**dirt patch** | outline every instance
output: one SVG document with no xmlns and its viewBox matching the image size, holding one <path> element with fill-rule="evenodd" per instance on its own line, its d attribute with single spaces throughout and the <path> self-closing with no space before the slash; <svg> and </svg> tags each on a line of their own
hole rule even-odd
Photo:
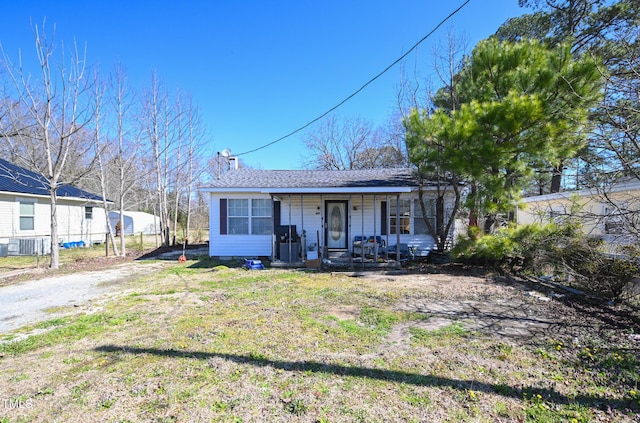
<svg viewBox="0 0 640 423">
<path fill-rule="evenodd" d="M 353 306 L 337 306 L 329 309 L 325 314 L 335 317 L 340 320 L 353 320 L 357 318 L 360 313 L 360 308 Z"/>
<path fill-rule="evenodd" d="M 400 296 L 393 306 L 394 310 L 420 313 L 429 317 L 424 321 L 395 325 L 387 340 L 400 347 L 409 342 L 411 328 L 416 327 L 431 331 L 459 322 L 467 329 L 502 339 L 535 344 L 544 344 L 551 339 L 578 344 L 585 344 L 594 337 L 604 337 L 613 345 L 628 344 L 630 339 L 625 333 L 638 333 L 640 329 L 640 313 L 631 307 L 620 304 L 611 304 L 576 295 L 561 289 L 553 289 L 543 284 L 537 284 L 531 281 L 485 274 L 481 270 L 462 268 L 454 265 L 427 269 L 425 273 L 384 274 L 378 273 L 363 273 L 359 277 L 382 288 L 391 285 L 410 294 Z"/>
</svg>

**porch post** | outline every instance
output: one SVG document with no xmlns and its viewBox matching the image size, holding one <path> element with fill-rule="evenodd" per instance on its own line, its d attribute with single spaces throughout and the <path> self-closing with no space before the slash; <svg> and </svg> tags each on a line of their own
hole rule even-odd
<svg viewBox="0 0 640 423">
<path fill-rule="evenodd" d="M 323 245 L 321 242 L 321 238 L 324 239 L 324 213 L 323 200 L 323 196 L 324 195 L 320 194 L 320 206 L 319 204 L 320 212 L 320 218 L 321 228 L 319 233 L 318 231 L 318 238 L 317 242 L 318 244 L 318 248 L 319 258 L 324 258 L 324 254 Z"/>
<path fill-rule="evenodd" d="M 386 235 L 385 233 L 386 239 L 386 243 L 387 247 L 385 250 L 385 258 L 388 262 L 389 256 L 389 242 L 390 224 L 389 219 L 390 207 L 389 196 L 388 193 L 385 197 L 386 206 L 385 207 L 385 215 L 384 217 L 385 221 Z"/>
<path fill-rule="evenodd" d="M 306 259 L 306 239 L 304 225 L 304 209 L 303 197 L 302 193 L 300 196 L 301 212 L 301 229 L 303 236 L 300 240 L 305 242 L 301 242 L 301 248 L 302 250 L 301 257 L 303 261 Z"/>
<path fill-rule="evenodd" d="M 291 218 L 292 213 L 291 206 L 292 206 L 291 201 L 291 196 L 289 193 L 288 198 L 289 207 L 288 214 L 288 235 L 289 233 L 288 239 L 289 263 L 293 262 L 292 261 L 292 233 Z"/>
<path fill-rule="evenodd" d="M 374 241 L 376 241 L 374 244 L 374 258 L 377 264 L 378 259 L 379 245 L 378 247 L 377 238 L 377 225 L 376 206 L 377 208 L 376 201 L 376 195 L 374 192 L 373 199 L 373 231 Z"/>
<path fill-rule="evenodd" d="M 271 262 L 275 261 L 276 257 L 275 246 L 275 205 L 274 198 L 273 194 L 270 195 L 271 199 L 271 210 L 272 214 L 271 225 L 271 234 L 272 238 L 271 247 Z"/>
<path fill-rule="evenodd" d="M 400 199 L 400 195 L 396 193 L 396 239 L 397 237 L 396 244 L 396 258 L 398 263 L 400 263 L 400 206 L 400 202 L 399 204 Z"/>
<path fill-rule="evenodd" d="M 365 264 L 365 245 L 366 241 L 364 237 L 364 194 L 361 194 L 361 219 L 362 237 L 362 241 L 361 245 L 362 251 L 362 259 L 361 261 L 362 265 L 362 269 L 364 272 Z"/>
</svg>

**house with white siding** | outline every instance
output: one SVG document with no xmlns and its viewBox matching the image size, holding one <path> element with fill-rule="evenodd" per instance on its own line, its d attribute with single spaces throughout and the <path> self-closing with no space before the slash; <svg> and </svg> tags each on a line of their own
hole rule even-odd
<svg viewBox="0 0 640 423">
<path fill-rule="evenodd" d="M 621 246 L 637 243 L 640 226 L 640 181 L 636 178 L 627 178 L 603 187 L 561 192 L 523 198 L 517 209 L 516 219 L 519 224 L 546 223 L 572 218 L 578 218 L 585 234 L 602 239 L 612 251 Z"/>
<path fill-rule="evenodd" d="M 311 259 L 341 256 L 373 258 L 375 262 L 387 261 L 390 255 L 396 257 L 399 250 L 415 256 L 427 256 L 436 245 L 427 231 L 418 198 L 419 189 L 423 190 L 429 219 L 435 219 L 436 186 L 420 185 L 411 169 L 331 170 L 283 170 L 231 169 L 200 190 L 208 194 L 210 231 L 209 256 L 222 258 L 243 257 L 266 258 L 274 262 L 296 263 Z"/>
<path fill-rule="evenodd" d="M 0 255 L 15 255 L 48 254 L 50 250 L 51 220 L 51 203 L 47 181 L 43 176 L 0 158 L 0 233 Z M 107 223 L 105 210 L 103 206 L 103 199 L 99 196 L 69 185 L 58 187 L 57 196 L 58 241 L 61 246 L 71 247 L 96 243 L 105 241 Z"/>
</svg>

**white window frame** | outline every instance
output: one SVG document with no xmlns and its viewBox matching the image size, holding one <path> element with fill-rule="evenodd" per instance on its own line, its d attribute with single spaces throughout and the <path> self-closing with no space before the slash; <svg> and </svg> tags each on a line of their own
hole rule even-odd
<svg viewBox="0 0 640 423">
<path fill-rule="evenodd" d="M 235 199 L 227 199 L 227 231 L 228 235 L 249 235 L 253 236 L 264 235 L 272 235 L 272 223 L 273 209 L 271 199 L 251 198 L 239 198 Z M 232 219 L 242 219 L 246 221 L 246 231 L 238 232 L 234 232 L 234 229 L 238 227 L 232 224 Z M 258 219 L 263 220 L 268 218 L 269 224 L 268 232 L 262 233 L 255 233 L 259 226 L 257 223 Z M 242 207 L 242 213 L 235 215 L 231 213 L 233 209 L 235 213 L 241 210 L 236 205 L 232 210 L 232 202 L 236 201 L 247 201 L 246 205 Z M 254 210 L 254 202 L 257 203 L 268 202 L 268 208 L 255 206 Z M 260 211 L 268 211 L 268 214 L 261 214 Z"/>
<path fill-rule="evenodd" d="M 251 235 L 270 235 L 272 232 L 272 199 L 251 199 L 250 204 L 250 226 L 249 231 Z M 261 225 L 258 225 L 258 222 L 264 223 L 266 219 L 267 224 L 266 228 L 262 225 L 262 232 L 256 233 L 257 230 Z M 262 208 L 253 203 L 262 203 Z M 262 211 L 268 214 L 258 214 Z"/>
<path fill-rule="evenodd" d="M 431 222 L 431 223 L 437 232 L 436 223 L 436 213 L 435 209 L 436 205 L 436 198 L 424 198 L 425 206 L 427 213 L 427 217 Z M 422 210 L 421 210 L 419 198 L 415 198 L 412 204 L 413 208 L 412 220 L 414 221 L 419 219 L 423 220 Z M 412 234 L 417 235 L 431 235 L 425 222 L 420 222 L 420 226 L 424 227 L 424 233 L 418 233 L 418 225 L 414 223 L 412 229 Z"/>
<path fill-rule="evenodd" d="M 17 199 L 18 205 L 18 227 L 19 231 L 24 232 L 31 232 L 35 231 L 36 215 L 36 203 L 38 202 L 33 199 L 19 198 Z M 28 229 L 23 229 L 22 222 L 24 218 L 30 218 L 32 227 Z M 23 207 L 22 209 L 23 204 L 26 205 L 31 205 L 32 209 L 32 214 L 23 213 Z"/>
<path fill-rule="evenodd" d="M 228 234 L 233 235 L 250 235 L 250 218 L 249 214 L 250 206 L 250 202 L 248 198 L 239 198 L 237 199 L 228 199 L 227 204 L 227 224 Z M 246 232 L 243 224 L 241 228 L 236 224 L 232 224 L 232 218 L 235 222 L 241 219 L 246 222 Z M 246 202 L 246 205 L 239 206 L 237 202 Z M 237 229 L 243 229 L 241 232 L 237 232 Z"/>
<path fill-rule="evenodd" d="M 413 214 L 412 209 L 413 203 L 412 199 L 406 198 L 400 198 L 400 211 L 402 212 L 405 208 L 406 204 L 408 204 L 408 215 L 400 215 L 400 227 L 408 227 L 408 232 L 401 232 L 400 235 L 411 235 L 413 230 Z M 389 201 L 389 235 L 397 235 L 397 213 L 398 205 L 397 201 L 393 200 L 394 201 Z M 407 224 L 403 224 L 403 220 L 408 221 L 408 226 Z"/>
</svg>

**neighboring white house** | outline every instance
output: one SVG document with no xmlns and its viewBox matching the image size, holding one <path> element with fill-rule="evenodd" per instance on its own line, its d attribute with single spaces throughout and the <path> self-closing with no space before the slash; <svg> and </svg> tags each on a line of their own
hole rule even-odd
<svg viewBox="0 0 640 423">
<path fill-rule="evenodd" d="M 125 235 L 141 234 L 140 233 L 147 235 L 158 234 L 160 231 L 160 226 L 159 217 L 145 212 L 131 211 L 123 211 L 124 228 L 123 233 Z M 116 227 L 120 219 L 120 211 L 109 211 L 109 218 L 113 233 L 117 233 Z"/>
<path fill-rule="evenodd" d="M 0 217 L 0 255 L 35 254 L 45 254 L 50 252 L 51 210 L 47 181 L 40 175 L 0 158 Z M 58 187 L 57 196 L 58 242 L 62 245 L 76 246 L 104 242 L 106 234 L 106 215 L 101 197 L 69 185 Z"/>
<path fill-rule="evenodd" d="M 349 254 L 374 251 L 377 257 L 393 251 L 393 246 L 409 247 L 412 253 L 419 256 L 427 256 L 435 244 L 425 225 L 418 200 L 419 183 L 410 169 L 388 169 L 337 171 L 311 170 L 281 170 L 232 169 L 201 190 L 209 194 L 210 232 L 209 255 L 216 257 L 268 257 L 274 261 L 297 262 L 333 251 Z M 435 199 L 435 187 L 423 186 L 427 199 Z M 433 201 L 428 203 L 432 220 L 434 214 Z"/>
<path fill-rule="evenodd" d="M 622 245 L 637 242 L 637 236 L 640 229 L 640 180 L 632 178 L 620 181 L 605 188 L 597 189 L 596 188 L 562 192 L 523 198 L 517 212 L 517 222 L 522 224 L 560 220 L 570 217 L 579 218 L 585 233 L 602 239 L 611 246 Z"/>
</svg>

